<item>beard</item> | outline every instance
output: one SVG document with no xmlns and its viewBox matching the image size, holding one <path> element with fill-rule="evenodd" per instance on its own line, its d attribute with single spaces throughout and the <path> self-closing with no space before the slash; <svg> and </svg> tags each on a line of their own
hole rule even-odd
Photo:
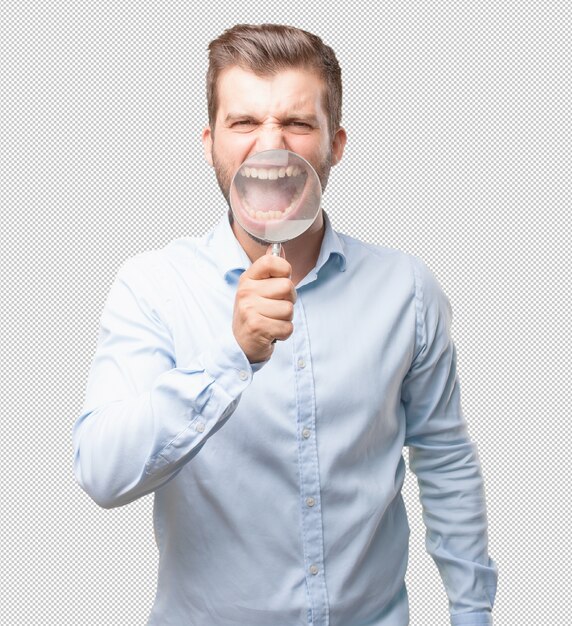
<svg viewBox="0 0 572 626">
<path fill-rule="evenodd" d="M 234 173 L 230 171 L 230 169 L 227 164 L 219 160 L 213 144 L 212 155 L 213 165 L 218 185 L 230 209 L 231 209 L 230 196 L 230 187 Z"/>
</svg>

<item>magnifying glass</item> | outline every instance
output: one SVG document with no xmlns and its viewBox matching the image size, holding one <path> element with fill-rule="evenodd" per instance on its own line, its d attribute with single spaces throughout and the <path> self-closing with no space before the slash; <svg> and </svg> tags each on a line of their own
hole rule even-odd
<svg viewBox="0 0 572 626">
<path fill-rule="evenodd" d="M 234 174 L 230 188 L 230 202 L 234 217 L 243 229 L 256 238 L 273 245 L 271 254 L 281 256 L 281 244 L 297 237 L 308 230 L 319 214 L 321 199 L 321 185 L 317 173 L 308 161 L 292 151 L 281 149 L 273 149 L 259 152 L 246 159 Z"/>
</svg>

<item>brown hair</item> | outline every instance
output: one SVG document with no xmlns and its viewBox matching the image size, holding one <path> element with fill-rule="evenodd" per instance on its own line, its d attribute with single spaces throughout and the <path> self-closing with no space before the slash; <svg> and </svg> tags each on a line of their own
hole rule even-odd
<svg viewBox="0 0 572 626">
<path fill-rule="evenodd" d="M 220 36 L 209 43 L 209 63 L 206 82 L 209 124 L 214 132 L 218 104 L 217 83 L 219 75 L 226 67 L 237 66 L 261 76 L 272 75 L 281 70 L 296 67 L 304 67 L 318 71 L 325 84 L 322 103 L 328 118 L 328 128 L 330 141 L 341 123 L 342 85 L 341 70 L 334 52 L 330 46 L 325 45 L 320 37 L 295 27 L 276 24 L 263 24 L 257 25 L 239 24 L 225 30 Z"/>
</svg>

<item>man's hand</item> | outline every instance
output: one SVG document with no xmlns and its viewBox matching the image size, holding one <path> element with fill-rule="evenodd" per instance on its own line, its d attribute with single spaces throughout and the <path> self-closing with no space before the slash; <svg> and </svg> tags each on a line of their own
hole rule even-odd
<svg viewBox="0 0 572 626">
<path fill-rule="evenodd" d="M 292 270 L 291 265 L 283 258 L 269 254 L 271 246 L 266 254 L 255 261 L 240 277 L 234 305 L 233 320 L 233 333 L 250 363 L 254 363 L 266 360 L 271 356 L 274 347 L 273 343 L 274 339 L 285 340 L 293 333 L 293 325 L 294 303 L 297 297 L 295 287 L 290 278 Z"/>
</svg>

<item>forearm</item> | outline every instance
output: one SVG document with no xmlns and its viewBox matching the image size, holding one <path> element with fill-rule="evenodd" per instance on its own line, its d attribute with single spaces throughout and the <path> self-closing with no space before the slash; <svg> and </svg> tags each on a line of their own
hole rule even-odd
<svg viewBox="0 0 572 626">
<path fill-rule="evenodd" d="M 450 604 L 451 622 L 454 626 L 462 625 L 492 624 L 491 614 L 496 586 L 496 566 L 488 555 L 487 518 L 483 481 L 476 446 L 467 438 L 462 441 L 439 445 L 418 444 L 410 448 L 410 467 L 417 476 L 420 489 L 420 498 L 423 508 L 423 516 L 426 527 L 426 548 L 436 563 L 446 589 Z"/>
<path fill-rule="evenodd" d="M 158 375 L 149 390 L 138 395 L 101 404 L 96 403 L 98 395 L 95 390 L 88 397 L 87 407 L 74 425 L 75 475 L 82 488 L 100 505 L 107 508 L 123 505 L 154 490 L 171 478 L 182 466 L 196 455 L 208 437 L 214 433 L 232 413 L 238 404 L 242 391 L 250 384 L 253 370 L 238 349 L 220 345 L 215 355 L 203 355 L 187 368 L 175 368 Z M 97 368 L 92 375 L 97 376 Z"/>
</svg>

